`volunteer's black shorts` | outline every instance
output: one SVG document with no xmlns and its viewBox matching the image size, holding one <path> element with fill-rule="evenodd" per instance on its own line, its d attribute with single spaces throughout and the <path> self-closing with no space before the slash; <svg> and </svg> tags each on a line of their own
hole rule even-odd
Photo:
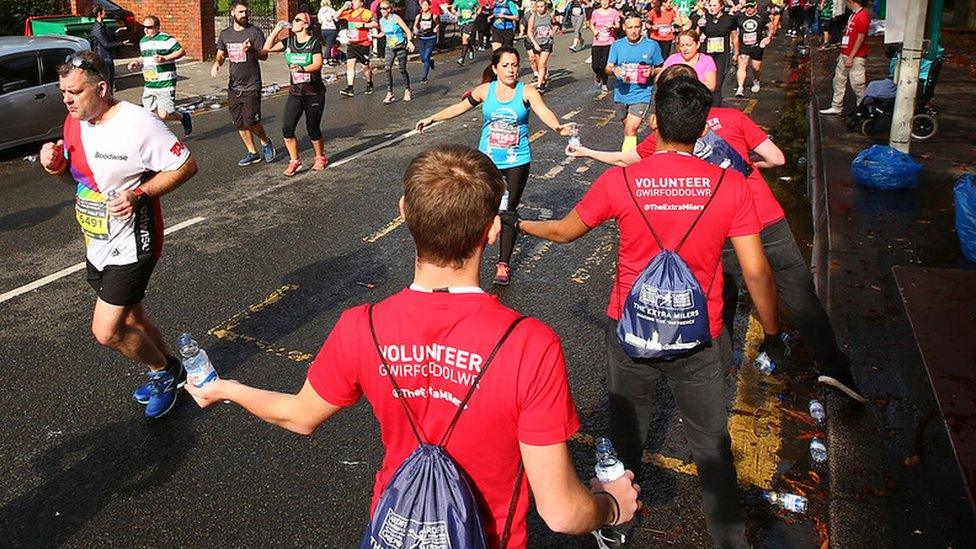
<svg viewBox="0 0 976 549">
<path fill-rule="evenodd" d="M 747 55 L 751 59 L 757 61 L 761 61 L 763 58 L 764 50 L 765 49 L 757 46 L 742 46 L 740 49 L 740 55 Z"/>
<path fill-rule="evenodd" d="M 371 47 L 357 44 L 348 44 L 346 54 L 348 59 L 354 59 L 360 63 L 365 65 L 369 63 L 371 51 Z"/>
<path fill-rule="evenodd" d="M 504 46 L 512 47 L 514 43 L 514 35 L 515 37 L 514 29 L 499 29 L 493 26 L 491 30 L 491 42 L 495 43 L 499 43 Z"/>
<path fill-rule="evenodd" d="M 141 302 L 144 298 L 151 275 L 158 260 L 154 255 L 145 255 L 134 263 L 123 265 L 107 265 L 100 271 L 92 264 L 86 260 L 86 279 L 101 300 L 114 306 L 130 306 Z"/>
<path fill-rule="evenodd" d="M 245 91 L 228 90 L 228 108 L 236 129 L 244 129 L 254 126 L 260 122 L 261 118 L 261 90 Z"/>
</svg>

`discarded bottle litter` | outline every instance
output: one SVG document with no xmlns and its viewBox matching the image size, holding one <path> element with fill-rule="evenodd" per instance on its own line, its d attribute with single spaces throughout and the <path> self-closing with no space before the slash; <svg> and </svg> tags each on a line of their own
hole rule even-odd
<svg viewBox="0 0 976 549">
<path fill-rule="evenodd" d="M 815 437 L 811 440 L 809 448 L 811 459 L 815 464 L 822 464 L 826 462 L 828 457 L 826 446 L 821 439 Z"/>
<path fill-rule="evenodd" d="M 808 499 L 798 495 L 785 492 L 764 491 L 763 496 L 768 502 L 781 508 L 788 511 L 800 514 L 805 514 L 807 510 Z"/>
<path fill-rule="evenodd" d="M 624 464 L 620 461 L 612 444 L 608 438 L 598 438 L 595 442 L 596 461 L 595 470 L 595 474 L 600 481 L 606 483 L 616 480 L 624 475 L 625 471 Z"/>
<path fill-rule="evenodd" d="M 760 353 L 757 356 L 754 363 L 757 369 L 762 373 L 766 375 L 770 375 L 774 373 L 776 369 L 776 365 L 765 351 Z"/>
<path fill-rule="evenodd" d="M 183 358 L 182 363 L 187 375 L 187 382 L 191 383 L 195 386 L 199 388 L 218 378 L 217 374 L 207 354 L 192 337 L 190 333 L 184 333 L 179 336 L 177 343 L 177 347 L 180 353 Z"/>
<path fill-rule="evenodd" d="M 825 422 L 826 416 L 824 407 L 822 403 L 815 399 L 810 401 L 809 406 L 809 411 L 810 415 L 816 423 L 821 425 Z"/>
</svg>

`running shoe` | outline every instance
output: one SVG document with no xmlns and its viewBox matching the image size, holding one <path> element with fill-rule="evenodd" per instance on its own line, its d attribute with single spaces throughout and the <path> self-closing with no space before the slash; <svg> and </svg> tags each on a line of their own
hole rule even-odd
<svg viewBox="0 0 976 549">
<path fill-rule="evenodd" d="M 426 78 L 422 78 L 420 82 L 425 85 L 428 84 L 428 79 Z"/>
<path fill-rule="evenodd" d="M 263 144 L 262 147 L 263 158 L 266 163 L 270 163 L 274 161 L 276 157 L 276 151 L 274 147 L 272 142 L 269 140 L 268 142 Z"/>
<path fill-rule="evenodd" d="M 403 99 L 404 102 L 410 102 L 412 99 L 412 93 L 411 89 L 407 88 L 404 92 Z"/>
<path fill-rule="evenodd" d="M 353 86 L 351 86 L 347 85 L 346 87 L 341 90 L 340 90 L 339 94 L 346 97 L 353 97 L 354 95 L 354 90 Z"/>
<path fill-rule="evenodd" d="M 184 131 L 184 138 L 188 137 L 192 134 L 193 128 L 192 123 L 192 119 L 189 113 L 186 112 L 182 113 L 181 121 Z"/>
<path fill-rule="evenodd" d="M 133 399 L 138 403 L 142 405 L 148 404 L 151 396 L 151 381 L 147 381 L 136 389 L 133 393 Z M 186 372 L 181 366 L 180 360 L 171 355 L 166 355 L 167 369 L 180 372 L 180 376 L 177 383 L 185 381 L 186 377 Z"/>
<path fill-rule="evenodd" d="M 323 171 L 328 164 L 328 157 L 324 155 L 322 156 L 317 156 L 311 169 L 314 171 Z"/>
<path fill-rule="evenodd" d="M 365 95 L 372 95 L 374 91 L 374 87 L 372 82 L 368 82 L 365 91 L 364 90 Z"/>
<path fill-rule="evenodd" d="M 819 112 L 820 114 L 829 115 L 837 115 L 842 113 L 842 109 L 838 108 L 831 106 L 833 107 L 830 107 L 825 109 L 821 109 Z"/>
<path fill-rule="evenodd" d="M 754 93 L 758 93 L 760 90 L 760 81 L 756 80 L 754 80 L 754 81 L 751 88 L 751 92 Z"/>
<path fill-rule="evenodd" d="M 295 175 L 299 170 L 302 166 L 301 160 L 289 160 L 288 164 L 286 168 L 283 172 L 284 175 L 289 177 Z"/>
<path fill-rule="evenodd" d="M 254 152 L 248 152 L 238 161 L 238 166 L 242 167 L 261 162 L 261 156 Z"/>
<path fill-rule="evenodd" d="M 458 65 L 463 67 L 464 65 L 464 58 L 462 54 L 462 57 L 458 58 L 456 61 L 456 62 Z"/>
<path fill-rule="evenodd" d="M 498 262 L 496 265 L 496 273 L 492 283 L 495 285 L 502 286 L 506 286 L 510 284 L 511 276 L 511 270 L 509 264 L 504 262 Z"/>
<path fill-rule="evenodd" d="M 390 104 L 395 101 L 394 95 L 392 92 L 388 92 L 386 96 L 383 101 L 384 104 Z"/>
<path fill-rule="evenodd" d="M 161 417 L 171 410 L 176 403 L 178 392 L 177 384 L 181 376 L 182 365 L 180 364 L 177 371 L 173 371 L 169 368 L 154 372 L 147 372 L 150 388 L 150 396 L 146 405 L 145 414 L 146 418 L 155 419 Z"/>
<path fill-rule="evenodd" d="M 866 398 L 862 395 L 848 367 L 848 368 L 822 368 L 821 372 L 817 379 L 818 382 L 834 389 L 851 399 L 862 404 L 866 402 Z"/>
<path fill-rule="evenodd" d="M 740 86 L 736 88 L 735 93 L 735 97 L 744 97 L 744 87 Z"/>
<path fill-rule="evenodd" d="M 468 59 L 473 61 L 475 57 L 474 51 L 473 49 L 469 49 L 468 55 Z"/>
</svg>

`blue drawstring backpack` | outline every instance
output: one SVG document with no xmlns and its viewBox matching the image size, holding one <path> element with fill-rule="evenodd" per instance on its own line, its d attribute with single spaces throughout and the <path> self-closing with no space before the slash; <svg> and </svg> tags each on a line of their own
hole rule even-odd
<svg viewBox="0 0 976 549">
<path fill-rule="evenodd" d="M 695 156 L 723 169 L 732 168 L 748 177 L 755 168 L 747 161 L 726 141 L 710 128 L 707 133 L 696 140 L 694 151 Z"/>
<path fill-rule="evenodd" d="M 707 292 L 703 293 L 700 284 L 679 253 L 682 246 L 719 190 L 726 173 L 724 169 L 709 199 L 673 250 L 665 247 L 642 211 L 631 189 L 625 167 L 623 175 L 627 189 L 640 216 L 647 226 L 660 250 L 649 262 L 637 277 L 623 305 L 617 329 L 618 341 L 631 358 L 673 359 L 686 354 L 698 347 L 711 341 L 707 307 Z"/>
<path fill-rule="evenodd" d="M 373 308 L 369 307 L 369 325 L 374 344 L 394 389 L 394 395 L 402 406 L 419 447 L 406 458 L 393 475 L 381 494 L 374 512 L 360 545 L 360 549 L 401 549 L 416 548 L 459 549 L 487 549 L 487 543 L 477 504 L 469 480 L 447 453 L 445 447 L 460 416 L 499 349 L 514 329 L 526 316 L 515 319 L 497 343 L 466 394 L 439 443 L 435 446 L 424 441 L 420 430 L 381 350 L 373 323 Z M 501 549 L 506 547 L 523 474 L 523 468 L 520 462 L 515 482 L 515 486 L 501 538 Z"/>
</svg>

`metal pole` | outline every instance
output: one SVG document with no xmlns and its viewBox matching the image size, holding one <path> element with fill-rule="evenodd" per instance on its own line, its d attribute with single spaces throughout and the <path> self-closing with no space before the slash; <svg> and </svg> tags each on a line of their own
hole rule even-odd
<svg viewBox="0 0 976 549">
<path fill-rule="evenodd" d="M 942 19 L 944 8 L 944 0 L 933 0 L 928 18 L 929 22 L 929 36 L 930 44 L 928 53 L 926 57 L 930 60 L 935 60 L 938 56 L 938 51 L 940 40 L 940 34 Z"/>
<path fill-rule="evenodd" d="M 909 153 L 911 134 L 911 129 L 917 89 L 925 26 L 925 21 L 927 4 L 926 0 L 909 0 L 903 44 L 896 73 L 897 79 L 896 95 L 889 141 L 891 147 L 905 153 Z"/>
</svg>

